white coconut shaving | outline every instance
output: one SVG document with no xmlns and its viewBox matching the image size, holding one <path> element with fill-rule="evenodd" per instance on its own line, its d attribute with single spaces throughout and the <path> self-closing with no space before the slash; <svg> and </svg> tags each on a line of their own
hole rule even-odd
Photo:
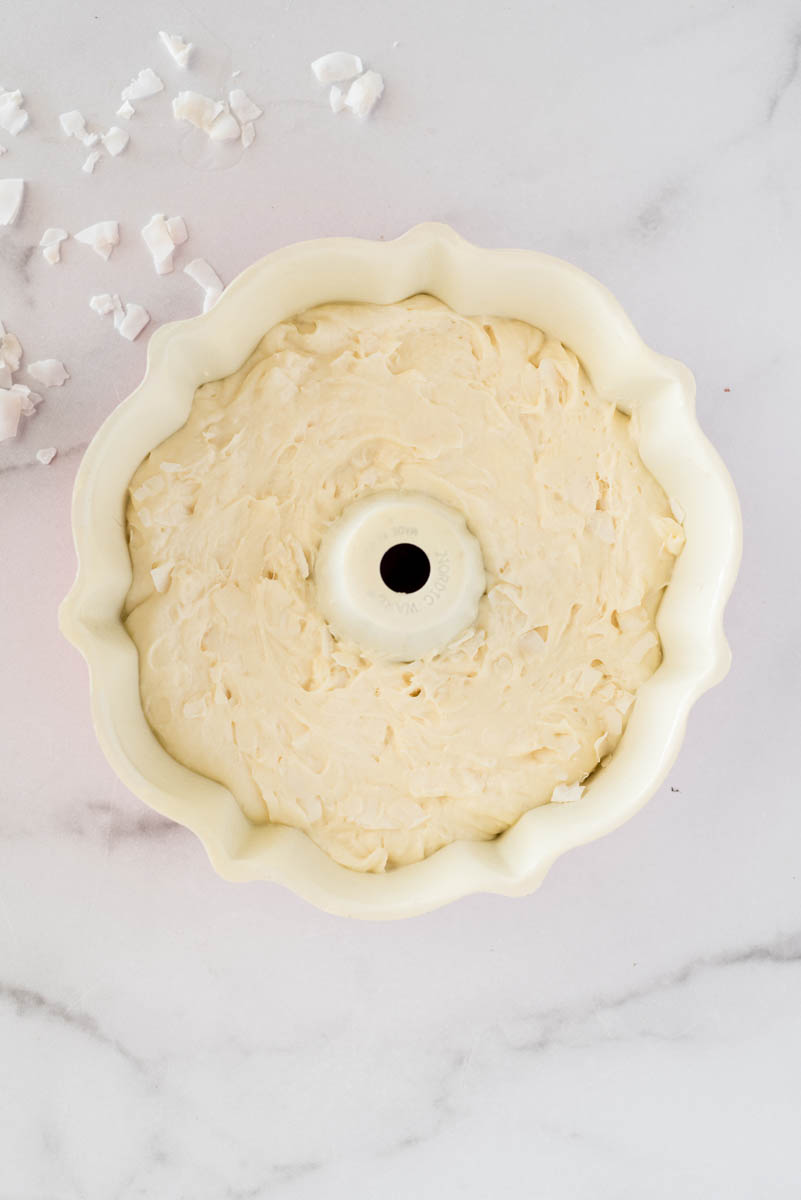
<svg viewBox="0 0 801 1200">
<path fill-rule="evenodd" d="M 216 141 L 227 141 L 239 138 L 241 132 L 239 124 L 235 118 L 230 112 L 224 111 L 218 117 L 207 131 L 210 138 Z"/>
<path fill-rule="evenodd" d="M 57 448 L 52 446 L 38 449 L 35 456 L 38 462 L 43 465 L 49 465 L 53 460 L 57 453 Z"/>
<path fill-rule="evenodd" d="M 168 232 L 175 246 L 181 245 L 187 240 L 188 234 L 187 227 L 184 218 L 177 216 L 168 218 L 166 222 Z"/>
<path fill-rule="evenodd" d="M 97 150 L 92 150 L 87 156 L 82 165 L 81 170 L 85 173 L 89 174 L 93 173 L 95 167 L 101 156 L 101 152 Z"/>
<path fill-rule="evenodd" d="M 235 89 L 229 92 L 229 101 L 230 107 L 237 120 L 242 124 L 255 121 L 263 114 L 263 110 L 250 99 L 242 89 Z"/>
<path fill-rule="evenodd" d="M 22 408 L 22 403 L 20 393 L 13 389 L 0 388 L 0 442 L 14 438 L 17 434 Z"/>
<path fill-rule="evenodd" d="M 124 119 L 129 120 L 135 115 L 135 107 L 127 100 L 125 100 L 116 111 L 116 115 Z"/>
<path fill-rule="evenodd" d="M 151 68 L 147 67 L 138 73 L 124 89 L 121 94 L 121 101 L 132 101 L 147 98 L 158 93 L 164 89 L 163 81 Z"/>
<path fill-rule="evenodd" d="M 1 142 L 0 144 L 0 156 L 4 155 L 7 151 L 7 148 Z"/>
<path fill-rule="evenodd" d="M 208 133 L 217 118 L 223 111 L 223 104 L 197 92 L 191 91 L 183 91 L 178 94 L 172 102 L 173 114 L 176 120 L 185 120 Z"/>
<path fill-rule="evenodd" d="M 115 313 L 115 322 L 124 316 L 124 310 L 119 296 L 115 294 L 103 293 L 92 296 L 89 301 L 90 308 L 100 316 L 105 316 L 111 313 Z"/>
<path fill-rule="evenodd" d="M 79 110 L 71 110 L 60 115 L 59 120 L 63 132 L 69 137 L 74 137 L 87 147 L 95 145 L 99 139 L 99 134 L 87 131 L 85 118 Z"/>
<path fill-rule="evenodd" d="M 50 358 L 31 363 L 27 368 L 28 374 L 37 382 L 49 387 L 60 387 L 71 377 L 60 360 Z"/>
<path fill-rule="evenodd" d="M 5 90 L 0 84 L 0 128 L 14 136 L 18 135 L 28 124 L 29 116 L 22 106 L 24 97 L 19 90 Z"/>
<path fill-rule="evenodd" d="M 69 237 L 68 232 L 62 229 L 52 227 L 45 230 L 39 244 L 42 249 L 44 260 L 53 266 L 60 261 L 60 244 Z"/>
<path fill-rule="evenodd" d="M 174 34 L 170 34 L 164 31 L 159 31 L 159 38 L 177 65 L 182 68 L 186 68 L 193 48 L 193 44 L 185 42 L 180 35 Z"/>
<path fill-rule="evenodd" d="M 582 784 L 577 782 L 572 784 L 559 784 L 554 790 L 551 797 L 551 803 L 567 803 L 575 801 L 581 798 L 584 789 Z"/>
<path fill-rule="evenodd" d="M 346 94 L 343 88 L 336 84 L 331 87 L 329 95 L 329 103 L 332 111 L 336 114 L 344 110 L 346 103 Z"/>
<path fill-rule="evenodd" d="M 142 237 L 152 256 L 156 273 L 160 275 L 173 271 L 173 256 L 175 248 L 186 240 L 187 235 L 185 223 L 181 217 L 166 218 L 164 214 L 154 214 L 148 223 L 141 231 Z"/>
<path fill-rule="evenodd" d="M 253 122 L 247 122 L 242 125 L 241 140 L 243 148 L 247 148 L 254 142 L 256 134 Z"/>
<path fill-rule="evenodd" d="M 27 385 L 16 383 L 11 386 L 11 390 L 20 396 L 22 414 L 28 417 L 35 415 L 37 406 L 41 403 L 43 399 L 41 395 L 32 391 Z"/>
<path fill-rule="evenodd" d="M 345 100 L 345 104 L 352 113 L 361 118 L 367 117 L 384 92 L 384 84 L 382 76 L 373 70 L 364 73 L 350 85 Z"/>
<path fill-rule="evenodd" d="M 114 247 L 119 243 L 119 226 L 117 221 L 101 221 L 89 227 L 74 235 L 76 240 L 91 247 L 103 260 L 108 260 Z"/>
<path fill-rule="evenodd" d="M 113 157 L 118 156 L 126 147 L 130 139 L 129 133 L 118 126 L 111 126 L 108 131 L 101 136 L 101 140 L 108 153 Z"/>
<path fill-rule="evenodd" d="M 0 364 L 6 367 L 13 373 L 19 369 L 23 351 L 20 341 L 15 334 L 6 331 L 0 322 Z"/>
<path fill-rule="evenodd" d="M 115 327 L 122 336 L 130 341 L 134 341 L 150 321 L 150 315 L 141 305 L 133 303 L 126 304 L 124 314 L 120 319 L 115 313 Z"/>
<path fill-rule="evenodd" d="M 25 181 L 21 179 L 1 179 L 0 184 L 0 226 L 8 226 L 15 222 L 22 206 L 25 188 Z"/>
<path fill-rule="evenodd" d="M 155 588 L 157 592 L 162 593 L 166 591 L 169 584 L 171 574 L 174 566 L 174 562 L 166 562 L 151 569 L 150 574 Z"/>
<path fill-rule="evenodd" d="M 222 282 L 217 274 L 206 260 L 199 258 L 193 260 L 184 268 L 184 272 L 204 290 L 203 313 L 207 312 L 220 296 L 223 290 Z"/>
<path fill-rule="evenodd" d="M 362 60 L 356 55 L 345 52 L 331 52 L 320 57 L 311 63 L 311 68 L 318 82 L 325 85 L 349 80 L 361 74 L 363 70 Z"/>
</svg>

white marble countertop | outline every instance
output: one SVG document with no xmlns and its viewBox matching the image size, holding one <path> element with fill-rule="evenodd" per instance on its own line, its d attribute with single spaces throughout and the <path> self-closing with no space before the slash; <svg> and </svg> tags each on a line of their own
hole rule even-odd
<svg viewBox="0 0 801 1200">
<path fill-rule="evenodd" d="M 801 157 L 801 24 L 794 0 L 628 3 L 374 4 L 226 3 L 95 5 L 45 0 L 3 7 L 3 83 L 26 93 L 32 123 L 0 160 L 0 177 L 25 176 L 29 189 L 20 222 L 0 233 L 0 315 L 34 357 L 62 357 L 73 376 L 0 451 L 0 1038 L 0 1200 L 16 1200 L 338 1200 L 347 1196 L 673 1200 L 797 1198 L 801 1062 L 801 808 L 794 754 L 799 728 L 798 380 Z M 700 419 L 732 470 L 744 508 L 746 555 L 727 621 L 735 657 L 731 675 L 693 711 L 684 749 L 665 786 L 639 817 L 611 836 L 562 858 L 537 894 L 521 901 L 475 896 L 420 920 L 372 926 L 327 917 L 277 887 L 220 882 L 191 834 L 156 817 L 115 781 L 93 738 L 84 665 L 56 630 L 56 608 L 74 573 L 68 518 L 71 484 L 85 443 L 142 372 L 147 334 L 130 346 L 87 308 L 90 293 L 110 289 L 147 305 L 156 322 L 197 312 L 199 291 L 181 271 L 157 279 L 137 232 L 154 211 L 186 216 L 192 255 L 206 256 L 226 281 L 267 249 L 332 232 L 391 238 L 421 219 L 442 219 L 481 244 L 538 247 L 578 262 L 614 290 L 650 343 L 696 371 Z M 199 45 L 194 87 L 213 90 L 237 66 L 241 85 L 266 108 L 255 145 L 234 168 L 211 172 L 192 167 L 168 106 L 182 79 L 154 40 L 159 28 L 181 32 Z M 141 103 L 127 152 L 82 175 L 83 148 L 62 138 L 56 115 L 71 107 L 108 126 L 126 80 L 147 64 L 161 72 L 169 93 Z M 386 76 L 386 96 L 368 123 L 331 114 L 308 69 L 310 59 L 331 48 L 354 49 Z M 71 240 L 54 269 L 33 249 L 47 224 L 74 230 L 106 217 L 120 220 L 123 241 L 107 264 Z M 34 462 L 37 447 L 59 447 L 51 467 Z"/>
</svg>

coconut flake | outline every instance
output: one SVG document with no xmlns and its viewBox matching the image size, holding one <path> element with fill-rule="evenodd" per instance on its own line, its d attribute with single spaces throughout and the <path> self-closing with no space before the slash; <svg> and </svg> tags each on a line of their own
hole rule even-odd
<svg viewBox="0 0 801 1200">
<path fill-rule="evenodd" d="M 28 124 L 29 117 L 26 111 L 22 108 L 23 100 L 22 94 L 19 90 L 7 91 L 0 86 L 0 128 L 15 136 L 19 134 Z"/>
<path fill-rule="evenodd" d="M 101 156 L 100 151 L 92 150 L 83 162 L 81 169 L 83 172 L 89 174 L 93 173 L 95 167 Z"/>
<path fill-rule="evenodd" d="M 114 298 L 110 293 L 104 293 L 95 295 L 90 298 L 89 305 L 98 315 L 103 316 L 107 315 L 115 309 Z"/>
<path fill-rule="evenodd" d="M 191 91 L 183 91 L 178 94 L 173 101 L 172 106 L 175 119 L 180 120 L 185 120 L 206 132 L 210 130 L 217 117 L 223 112 L 223 104 L 197 92 Z"/>
<path fill-rule="evenodd" d="M 571 784 L 558 784 L 551 795 L 551 803 L 567 803 L 575 801 L 581 798 L 584 788 L 579 782 Z"/>
<path fill-rule="evenodd" d="M 185 273 L 204 290 L 203 313 L 207 312 L 219 297 L 223 289 L 222 282 L 217 274 L 206 260 L 199 258 L 191 261 L 184 269 Z"/>
<path fill-rule="evenodd" d="M 17 390 L 0 388 L 0 442 L 14 438 L 17 433 L 22 407 L 21 396 Z"/>
<path fill-rule="evenodd" d="M 357 116 L 361 118 L 367 117 L 383 93 L 384 85 L 382 76 L 373 70 L 364 73 L 350 85 L 345 100 L 346 106 Z"/>
<path fill-rule="evenodd" d="M 49 465 L 55 457 L 57 453 L 57 448 L 50 446 L 52 447 L 41 448 L 37 450 L 35 456 L 38 462 L 44 465 Z"/>
<path fill-rule="evenodd" d="M 185 221 L 181 216 L 168 218 L 166 224 L 169 235 L 175 246 L 181 245 L 187 240 L 188 234 Z"/>
<path fill-rule="evenodd" d="M 0 184 L 0 226 L 7 226 L 13 224 L 18 216 L 23 202 L 25 186 L 25 181 L 21 179 L 1 179 Z"/>
<path fill-rule="evenodd" d="M 212 140 L 219 141 L 228 141 L 240 138 L 240 128 L 239 124 L 233 115 L 228 112 L 223 112 L 214 122 L 208 130 L 208 135 Z"/>
<path fill-rule="evenodd" d="M 0 144 L 0 156 L 4 155 L 7 151 L 7 148 L 1 142 Z"/>
<path fill-rule="evenodd" d="M 255 121 L 263 114 L 263 110 L 252 101 L 242 89 L 235 89 L 229 92 L 229 101 L 231 109 L 238 121 L 242 124 Z"/>
<path fill-rule="evenodd" d="M 60 115 L 59 119 L 63 132 L 69 137 L 74 137 L 87 147 L 95 145 L 99 139 L 99 134 L 87 131 L 85 119 L 79 110 L 71 110 Z"/>
<path fill-rule="evenodd" d="M 186 69 L 191 52 L 193 48 L 193 44 L 184 42 L 180 35 L 170 34 L 164 31 L 159 31 L 159 38 L 170 54 L 173 59 L 179 67 Z"/>
<path fill-rule="evenodd" d="M 48 387 L 61 386 L 71 377 L 61 361 L 52 358 L 42 360 L 29 364 L 27 372 L 36 381 Z"/>
<path fill-rule="evenodd" d="M 174 566 L 174 562 L 167 562 L 151 569 L 150 573 L 155 588 L 157 592 L 162 593 L 166 591 L 169 584 L 171 574 Z"/>
<path fill-rule="evenodd" d="M 155 270 L 160 275 L 173 271 L 173 256 L 175 245 L 170 234 L 166 219 L 163 214 L 154 214 L 148 223 L 140 232 L 152 256 Z"/>
<path fill-rule="evenodd" d="M 246 122 L 242 127 L 241 138 L 242 146 L 246 149 L 252 144 L 255 139 L 255 127 L 253 122 Z"/>
<path fill-rule="evenodd" d="M 60 243 L 68 238 L 68 232 L 62 229 L 52 227 L 45 230 L 39 244 L 43 251 L 43 256 L 48 263 L 54 264 L 60 261 Z"/>
<path fill-rule="evenodd" d="M 346 107 L 346 95 L 344 89 L 337 85 L 332 85 L 329 95 L 329 103 L 332 111 L 336 114 L 340 113 Z"/>
<path fill-rule="evenodd" d="M 103 221 L 88 227 L 75 235 L 76 240 L 91 247 L 103 260 L 108 260 L 115 245 L 119 244 L 119 226 L 117 221 Z"/>
<path fill-rule="evenodd" d="M 10 390 L 20 396 L 21 400 L 21 408 L 22 414 L 29 417 L 35 414 L 37 406 L 41 403 L 43 399 L 41 395 L 32 391 L 27 385 L 16 383 L 11 386 Z"/>
<path fill-rule="evenodd" d="M 164 86 L 163 82 L 151 68 L 147 67 L 138 73 L 122 91 L 121 96 L 122 101 L 131 101 L 149 97 L 163 90 Z"/>
<path fill-rule="evenodd" d="M 150 321 L 150 314 L 141 306 L 134 303 L 125 305 L 125 312 L 123 317 L 118 320 L 115 314 L 115 327 L 122 336 L 130 341 L 134 341 Z"/>
<path fill-rule="evenodd" d="M 108 153 L 113 157 L 118 156 L 126 147 L 130 139 L 130 135 L 124 130 L 117 126 L 112 126 L 105 134 L 101 135 L 101 140 Z"/>
<path fill-rule="evenodd" d="M 19 369 L 23 351 L 20 341 L 15 334 L 5 331 L 0 322 L 0 364 L 4 365 L 13 373 Z"/>
<path fill-rule="evenodd" d="M 116 112 L 116 115 L 124 119 L 128 120 L 132 118 L 136 111 L 132 104 L 126 99 L 121 105 Z"/>
<path fill-rule="evenodd" d="M 345 52 L 331 52 L 311 62 L 311 68 L 318 82 L 322 84 L 329 84 L 349 80 L 361 74 L 363 70 L 362 60 L 356 55 Z"/>
</svg>

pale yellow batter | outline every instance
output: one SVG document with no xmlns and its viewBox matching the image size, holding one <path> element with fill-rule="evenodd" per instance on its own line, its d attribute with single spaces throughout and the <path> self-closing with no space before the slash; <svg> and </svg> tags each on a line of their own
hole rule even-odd
<svg viewBox="0 0 801 1200">
<path fill-rule="evenodd" d="M 132 479 L 127 517 L 134 579 L 126 604 L 126 625 L 139 651 L 142 701 L 147 718 L 169 752 L 185 764 L 228 785 L 250 819 L 300 827 L 338 862 L 365 872 L 413 862 L 455 839 L 490 839 L 532 807 L 548 802 L 558 784 L 582 781 L 617 744 L 638 687 L 661 661 L 653 615 L 684 539 L 664 493 L 640 461 L 628 419 L 594 393 L 572 353 L 526 324 L 506 319 L 462 317 L 428 296 L 389 306 L 327 305 L 275 327 L 236 375 L 199 388 L 187 424 L 149 455 Z M 407 664 L 387 661 L 332 636 L 316 606 L 314 564 L 322 533 L 352 500 L 387 488 L 427 493 L 463 513 L 483 552 L 487 583 L 477 622 L 440 653 Z"/>
</svg>

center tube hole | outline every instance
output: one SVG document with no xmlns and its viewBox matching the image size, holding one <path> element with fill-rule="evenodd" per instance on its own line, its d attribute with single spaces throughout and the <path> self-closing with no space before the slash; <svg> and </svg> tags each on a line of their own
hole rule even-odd
<svg viewBox="0 0 801 1200">
<path fill-rule="evenodd" d="M 395 592 L 409 594 L 419 591 L 428 581 L 431 571 L 430 561 L 426 553 L 419 547 L 410 543 L 399 543 L 389 548 L 382 557 L 380 564 L 380 575 L 386 586 Z"/>
</svg>

